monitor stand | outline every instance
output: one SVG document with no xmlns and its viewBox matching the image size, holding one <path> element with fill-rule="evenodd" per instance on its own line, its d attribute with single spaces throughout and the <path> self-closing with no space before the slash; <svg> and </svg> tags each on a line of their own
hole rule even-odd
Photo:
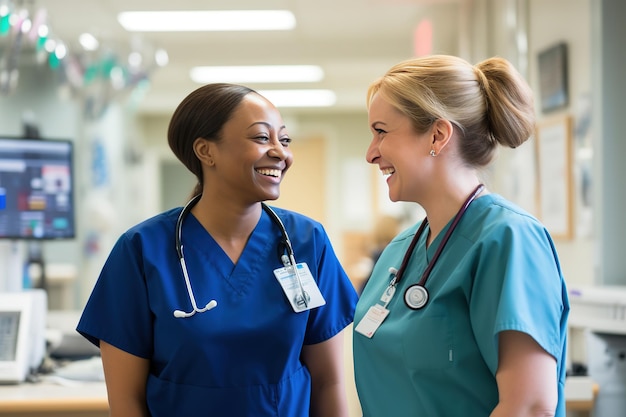
<svg viewBox="0 0 626 417">
<path fill-rule="evenodd" d="M 33 282 L 25 283 L 25 287 L 41 288 L 42 289 L 47 290 L 47 284 L 45 264 L 43 253 L 43 244 L 39 241 L 28 241 L 27 246 L 25 265 L 27 269 L 29 277 L 31 280 L 36 276 L 38 279 L 35 286 Z"/>
<path fill-rule="evenodd" d="M 15 240 L 0 240 L 0 292 L 8 292 L 21 291 L 24 286 L 23 280 L 24 278 L 24 242 Z"/>
</svg>

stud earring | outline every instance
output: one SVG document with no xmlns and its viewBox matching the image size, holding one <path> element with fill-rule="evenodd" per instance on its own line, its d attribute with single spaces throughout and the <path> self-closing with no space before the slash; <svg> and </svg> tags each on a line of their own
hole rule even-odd
<svg viewBox="0 0 626 417">
<path fill-rule="evenodd" d="M 429 154 L 431 157 L 435 157 L 436 155 L 435 150 L 433 149 L 431 149 L 429 153 Z"/>
</svg>

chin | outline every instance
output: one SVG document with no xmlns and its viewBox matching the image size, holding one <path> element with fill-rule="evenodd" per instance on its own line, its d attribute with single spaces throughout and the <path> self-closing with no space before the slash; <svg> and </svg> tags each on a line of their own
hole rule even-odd
<svg viewBox="0 0 626 417">
<path fill-rule="evenodd" d="M 272 201 L 276 200 L 280 197 L 280 193 L 273 193 L 265 196 L 265 200 L 268 201 Z"/>
</svg>

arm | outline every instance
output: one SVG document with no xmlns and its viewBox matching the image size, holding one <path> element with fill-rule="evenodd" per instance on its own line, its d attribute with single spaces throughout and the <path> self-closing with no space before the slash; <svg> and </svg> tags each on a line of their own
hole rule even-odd
<svg viewBox="0 0 626 417">
<path fill-rule="evenodd" d="M 314 345 L 304 345 L 302 352 L 302 359 L 311 374 L 312 382 L 311 404 L 310 417 L 348 417 L 348 410 L 346 392 L 344 381 L 344 372 L 343 331 L 330 339 Z"/>
<path fill-rule="evenodd" d="M 146 403 L 146 382 L 149 370 L 149 360 L 132 355 L 100 340 L 100 346 L 106 384 L 111 417 L 145 417 L 149 416 Z"/>
<path fill-rule="evenodd" d="M 554 416 L 558 400 L 557 386 L 558 382 L 556 360 L 538 345 L 534 339 L 527 334 L 515 331 L 505 331 L 499 334 L 499 363 L 496 375 L 499 394 L 499 403 L 489 417 L 550 417 Z"/>
</svg>

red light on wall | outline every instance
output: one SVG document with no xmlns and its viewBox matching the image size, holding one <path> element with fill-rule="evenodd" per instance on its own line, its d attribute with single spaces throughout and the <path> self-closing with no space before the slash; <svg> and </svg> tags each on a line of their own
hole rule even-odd
<svg viewBox="0 0 626 417">
<path fill-rule="evenodd" d="M 433 29 L 431 21 L 427 19 L 423 19 L 425 20 L 420 21 L 415 30 L 414 33 L 413 43 L 414 47 L 414 56 L 418 57 L 432 54 L 432 47 Z"/>
</svg>

